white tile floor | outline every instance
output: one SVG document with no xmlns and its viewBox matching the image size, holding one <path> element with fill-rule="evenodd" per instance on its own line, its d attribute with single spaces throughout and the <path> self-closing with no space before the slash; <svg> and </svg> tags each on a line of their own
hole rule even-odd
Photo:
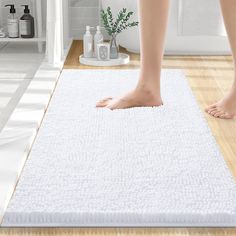
<svg viewBox="0 0 236 236">
<path fill-rule="evenodd" d="M 33 43 L 0 43 L 0 193 L 0 223 L 1 221 L 1 216 L 14 189 L 15 184 L 18 178 L 24 161 L 23 156 L 20 150 L 25 151 L 25 143 L 28 142 L 27 137 L 24 132 L 28 132 L 23 125 L 21 134 L 17 128 L 18 127 L 6 127 L 15 111 L 17 106 L 18 106 L 20 101 L 30 85 L 30 84 L 43 61 L 45 54 L 39 54 L 38 51 L 37 44 Z"/>
<path fill-rule="evenodd" d="M 6 46 L 0 44 L 0 194 L 0 224 L 9 201 L 13 193 L 18 180 L 40 125 L 62 69 L 62 65 L 57 67 L 48 64 L 44 59 L 44 54 L 39 54 L 37 44 L 22 43 L 18 44 L 10 44 Z"/>
<path fill-rule="evenodd" d="M 0 133 L 14 110 L 20 99 L 26 90 L 31 81 L 42 62 L 44 58 L 44 54 L 39 54 L 38 51 L 37 44 L 33 43 L 13 43 L 5 44 L 1 43 L 0 46 Z"/>
</svg>

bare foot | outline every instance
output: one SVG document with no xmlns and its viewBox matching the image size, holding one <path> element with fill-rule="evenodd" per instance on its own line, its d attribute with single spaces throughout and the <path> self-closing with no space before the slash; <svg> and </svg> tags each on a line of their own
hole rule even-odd
<svg viewBox="0 0 236 236">
<path fill-rule="evenodd" d="M 154 107 L 163 105 L 163 103 L 160 94 L 157 92 L 152 91 L 148 89 L 142 89 L 138 88 L 133 91 L 119 98 L 115 98 L 109 97 L 98 102 L 96 106 L 96 107 L 101 108 L 107 108 L 112 110 L 121 109 L 125 109 L 135 107 Z"/>
<path fill-rule="evenodd" d="M 217 103 L 210 106 L 206 109 L 206 112 L 212 116 L 217 118 L 226 119 L 232 119 L 236 118 L 236 90 L 232 90 L 226 97 Z"/>
</svg>

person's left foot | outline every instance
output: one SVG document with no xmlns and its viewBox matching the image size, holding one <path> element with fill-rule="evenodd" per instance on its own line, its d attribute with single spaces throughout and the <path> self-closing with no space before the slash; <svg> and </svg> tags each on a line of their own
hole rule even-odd
<svg viewBox="0 0 236 236">
<path fill-rule="evenodd" d="M 217 103 L 210 106 L 206 109 L 206 112 L 212 116 L 216 118 L 227 119 L 232 119 L 236 118 L 236 91 L 233 90 L 233 91 L 229 93 L 226 97 Z"/>
<path fill-rule="evenodd" d="M 112 110 L 123 109 L 131 108 L 136 107 L 155 107 L 162 106 L 163 104 L 162 99 L 160 95 L 155 89 L 151 90 L 147 89 L 135 89 L 135 90 L 128 93 L 123 96 L 118 98 L 114 98 L 110 97 L 99 101 L 96 106 L 98 108 L 107 108 Z"/>
</svg>

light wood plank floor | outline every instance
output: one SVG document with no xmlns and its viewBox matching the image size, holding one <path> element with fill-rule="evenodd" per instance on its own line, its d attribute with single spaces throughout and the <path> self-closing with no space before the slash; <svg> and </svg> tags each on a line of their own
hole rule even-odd
<svg viewBox="0 0 236 236">
<path fill-rule="evenodd" d="M 228 90 L 232 84 L 233 74 L 233 70 L 232 57 L 228 56 L 165 56 L 163 68 L 176 69 L 182 69 L 186 76 L 197 100 L 202 109 L 221 98 Z M 0 229 L 0 236 L 6 235 L 10 236 L 14 236 L 18 235 L 23 236 L 35 235 L 56 236 L 78 235 L 89 236 L 142 236 L 198 236 L 202 235 L 213 236 L 236 236 L 236 229 L 228 229 L 224 228 L 212 229 L 208 228 L 202 229 L 189 229 L 185 228 L 181 229 L 134 229 L 115 229 L 111 228 L 107 229 L 86 229 L 71 229 Z M 226 161 L 233 175 L 236 179 L 236 120 L 232 121 L 215 119 L 205 114 L 206 118 L 219 145 Z M 82 52 L 82 41 L 74 41 L 64 67 L 66 69 L 94 69 L 94 68 L 81 65 L 78 61 L 78 57 Z M 115 67 L 112 69 L 130 69 L 139 68 L 140 62 L 139 54 L 130 54 L 131 58 L 131 62 L 128 66 Z"/>
</svg>

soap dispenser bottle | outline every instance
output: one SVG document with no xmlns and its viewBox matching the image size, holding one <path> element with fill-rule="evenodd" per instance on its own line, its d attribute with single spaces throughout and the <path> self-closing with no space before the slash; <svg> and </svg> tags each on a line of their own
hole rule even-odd
<svg viewBox="0 0 236 236">
<path fill-rule="evenodd" d="M 9 5 L 5 5 L 5 7 L 10 7 L 10 13 L 8 17 L 7 23 L 8 33 L 8 37 L 11 38 L 18 38 L 19 36 L 19 24 L 18 20 L 16 16 L 16 10 L 14 5 L 12 4 L 7 4 Z"/>
<path fill-rule="evenodd" d="M 21 5 L 25 7 L 24 11 L 24 15 L 20 18 L 20 24 L 19 22 L 20 28 L 20 37 L 25 38 L 33 38 L 35 35 L 34 23 L 34 19 L 32 15 L 30 13 L 29 6 L 27 5 Z"/>
<path fill-rule="evenodd" d="M 98 54 L 97 56 L 97 45 L 101 43 L 103 43 L 104 39 L 103 35 L 102 35 L 100 26 L 97 26 L 97 31 L 94 37 L 94 54 L 97 59 Z"/>
<path fill-rule="evenodd" d="M 92 58 L 93 56 L 93 36 L 90 31 L 91 27 L 90 26 L 86 26 L 86 33 L 84 34 L 83 41 L 83 45 L 84 57 L 87 58 Z"/>
</svg>

